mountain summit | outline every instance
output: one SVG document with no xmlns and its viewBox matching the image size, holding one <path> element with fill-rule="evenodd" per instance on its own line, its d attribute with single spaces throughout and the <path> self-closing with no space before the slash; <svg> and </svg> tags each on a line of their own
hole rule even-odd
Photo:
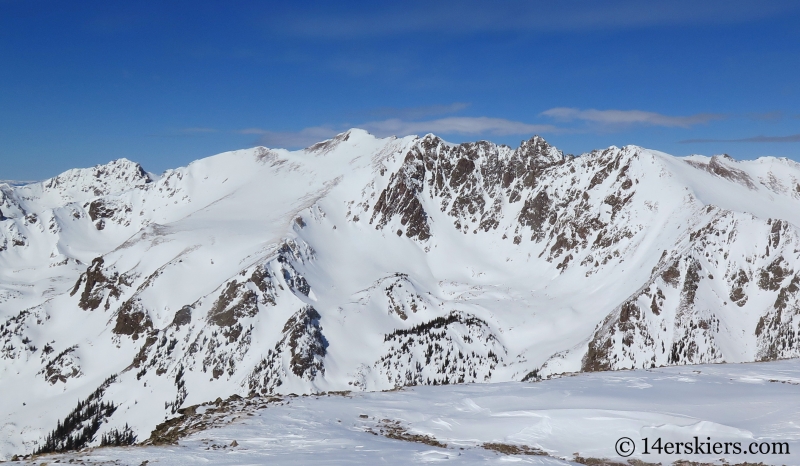
<svg viewBox="0 0 800 466">
<path fill-rule="evenodd" d="M 678 158 L 632 145 L 568 157 L 537 135 L 514 149 L 484 141 L 455 145 L 434 136 L 377 139 L 363 130 L 354 129 L 298 152 L 258 148 L 220 154 L 156 176 L 127 160 L 67 172 L 47 181 L 19 186 L 0 183 L 0 412 L 4 420 L 0 456 L 97 443 L 115 431 L 145 440 L 156 425 L 188 406 L 220 397 L 350 390 L 380 390 L 409 385 L 533 380 L 559 373 L 704 363 L 756 361 L 800 357 L 800 165 L 782 158 L 736 161 L 726 156 Z"/>
</svg>

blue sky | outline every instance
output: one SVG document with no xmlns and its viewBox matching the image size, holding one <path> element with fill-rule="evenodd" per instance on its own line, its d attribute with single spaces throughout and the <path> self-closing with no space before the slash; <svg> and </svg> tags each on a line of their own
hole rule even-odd
<svg viewBox="0 0 800 466">
<path fill-rule="evenodd" d="M 218 152 L 255 146 L 300 148 L 352 127 L 362 127 L 380 136 L 433 132 L 452 142 L 486 139 L 513 146 L 537 133 L 570 154 L 613 145 L 637 144 L 678 155 L 727 153 L 739 159 L 770 155 L 800 158 L 800 2 L 792 1 L 500 1 L 309 2 L 81 1 L 0 0 L 0 179 L 43 179 L 72 167 L 89 166 L 122 157 L 138 161 L 149 171 L 160 172 Z"/>
</svg>

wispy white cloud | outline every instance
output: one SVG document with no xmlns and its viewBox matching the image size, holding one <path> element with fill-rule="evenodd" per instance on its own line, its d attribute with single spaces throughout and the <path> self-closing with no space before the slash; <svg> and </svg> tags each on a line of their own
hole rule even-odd
<svg viewBox="0 0 800 466">
<path fill-rule="evenodd" d="M 722 114 L 704 113 L 686 116 L 670 116 L 657 113 L 639 110 L 604 110 L 558 107 L 544 111 L 540 115 L 564 122 L 583 121 L 609 128 L 637 125 L 644 125 L 668 127 L 681 127 L 685 128 L 695 125 L 726 118 L 727 116 Z"/>
<path fill-rule="evenodd" d="M 471 135 L 494 135 L 499 136 L 557 132 L 558 128 L 552 125 L 538 125 L 498 118 L 482 117 L 446 117 L 442 118 L 424 121 L 408 121 L 400 119 L 390 119 L 365 123 L 362 127 L 379 136 L 401 135 L 425 133 Z"/>
<path fill-rule="evenodd" d="M 720 143 L 724 142 L 745 143 L 793 143 L 800 142 L 800 134 L 793 134 L 795 135 L 781 136 L 763 136 L 763 135 L 752 137 L 736 139 L 689 139 L 680 141 L 680 143 Z"/>
<path fill-rule="evenodd" d="M 356 126 L 366 130 L 379 137 L 434 133 L 440 135 L 492 136 L 523 135 L 562 132 L 561 128 L 551 125 L 538 125 L 498 118 L 482 117 L 447 117 L 422 121 L 412 121 L 396 118 L 367 122 Z M 307 147 L 317 142 L 328 139 L 345 130 L 345 127 L 315 126 L 296 131 L 274 131 L 256 128 L 249 128 L 236 131 L 240 134 L 259 135 L 258 143 L 270 147 L 283 147 L 290 148 Z"/>
<path fill-rule="evenodd" d="M 782 120 L 785 116 L 784 112 L 777 110 L 776 111 L 757 113 L 751 113 L 747 114 L 747 117 L 752 120 L 761 121 L 777 121 Z"/>
<path fill-rule="evenodd" d="M 162 133 L 150 134 L 151 137 L 174 138 L 179 138 L 197 136 L 214 133 L 218 133 L 218 129 L 207 127 L 188 127 L 169 130 Z"/>
<path fill-rule="evenodd" d="M 370 112 L 373 116 L 382 117 L 387 117 L 413 120 L 435 116 L 447 115 L 457 113 L 469 107 L 471 103 L 457 102 L 449 104 L 431 105 L 411 107 L 382 107 L 374 109 Z"/>
<path fill-rule="evenodd" d="M 746 0 L 674 0 L 667 2 L 644 2 L 636 0 L 610 0 L 602 2 L 588 2 L 580 0 L 545 1 L 513 0 L 492 3 L 475 0 L 443 1 L 435 2 L 410 0 L 383 8 L 365 8 L 361 5 L 349 7 L 345 4 L 336 4 L 336 8 L 321 8 L 311 14 L 298 14 L 293 9 L 270 17 L 270 31 L 313 38 L 348 39 L 369 36 L 386 36 L 416 33 L 430 33 L 459 35 L 487 32 L 527 32 L 541 33 L 630 29 L 669 25 L 694 24 L 725 24 L 750 22 L 797 10 L 797 2 L 792 0 L 774 0 L 770 2 L 754 2 Z"/>
<path fill-rule="evenodd" d="M 186 134 L 195 134 L 210 133 L 214 133 L 218 131 L 214 128 L 202 127 L 189 127 L 187 128 L 183 128 L 177 131 Z"/>
<path fill-rule="evenodd" d="M 257 144 L 269 147 L 292 148 L 298 148 L 307 147 L 317 142 L 331 138 L 342 131 L 325 126 L 317 126 L 315 127 L 308 127 L 298 131 L 274 131 L 255 128 L 249 128 L 237 131 L 238 134 L 253 135 L 258 135 Z"/>
</svg>

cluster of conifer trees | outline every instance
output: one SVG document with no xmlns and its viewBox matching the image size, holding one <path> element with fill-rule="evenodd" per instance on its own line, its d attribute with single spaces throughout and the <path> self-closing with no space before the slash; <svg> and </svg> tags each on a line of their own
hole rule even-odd
<svg viewBox="0 0 800 466">
<path fill-rule="evenodd" d="M 130 427 L 126 424 L 122 431 L 114 429 L 101 436 L 101 446 L 113 446 L 132 445 L 136 440 L 136 436 Z"/>
<path fill-rule="evenodd" d="M 34 453 L 39 454 L 82 449 L 93 441 L 97 432 L 104 421 L 113 414 L 117 407 L 113 402 L 102 402 L 102 396 L 106 388 L 116 380 L 116 376 L 111 376 L 99 387 L 83 401 L 79 401 L 77 405 L 62 421 L 58 421 L 55 429 L 47 435 L 45 441 Z M 102 436 L 100 445 L 116 446 L 133 444 L 136 438 L 127 424 L 122 431 L 115 429 Z"/>
<path fill-rule="evenodd" d="M 85 401 L 79 401 L 75 409 L 62 421 L 58 421 L 56 428 L 47 436 L 43 445 L 35 452 L 36 454 L 70 450 L 76 450 L 82 448 L 92 441 L 104 418 L 108 417 L 115 411 L 116 407 L 113 403 L 92 400 L 92 395 Z"/>
</svg>

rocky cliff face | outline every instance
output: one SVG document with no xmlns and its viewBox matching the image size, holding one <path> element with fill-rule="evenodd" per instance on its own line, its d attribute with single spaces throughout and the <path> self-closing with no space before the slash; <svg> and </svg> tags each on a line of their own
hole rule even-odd
<svg viewBox="0 0 800 466">
<path fill-rule="evenodd" d="M 407 153 L 399 170 L 390 176 L 389 184 L 381 193 L 373 209 L 370 222 L 382 229 L 393 217 L 398 217 L 407 237 L 425 241 L 431 236 L 431 228 L 427 213 L 423 207 L 425 199 L 433 200 L 440 210 L 453 218 L 455 229 L 468 233 L 470 224 L 486 232 L 498 227 L 504 203 L 521 201 L 521 191 L 533 188 L 546 169 L 565 162 L 562 154 L 538 136 L 526 141 L 516 150 L 483 141 L 453 146 L 430 134 L 421 140 Z M 404 234 L 401 227 L 397 235 Z"/>
<path fill-rule="evenodd" d="M 513 149 L 484 141 L 453 146 L 435 136 L 377 139 L 360 130 L 353 130 L 297 153 L 263 148 L 221 154 L 157 176 L 126 160 L 68 173 L 27 186 L 0 186 L 0 387 L 4 394 L 1 454 L 7 456 L 67 442 L 47 435 L 69 415 L 76 433 L 81 429 L 71 412 L 76 398 L 90 405 L 113 406 L 92 425 L 94 441 L 128 426 L 141 438 L 182 407 L 233 394 L 307 393 L 334 390 L 376 390 L 408 385 L 529 380 L 562 372 L 656 367 L 665 365 L 766 360 L 800 356 L 800 165 L 780 158 L 738 162 L 726 156 L 677 158 L 630 145 L 568 157 L 537 136 Z"/>
</svg>

